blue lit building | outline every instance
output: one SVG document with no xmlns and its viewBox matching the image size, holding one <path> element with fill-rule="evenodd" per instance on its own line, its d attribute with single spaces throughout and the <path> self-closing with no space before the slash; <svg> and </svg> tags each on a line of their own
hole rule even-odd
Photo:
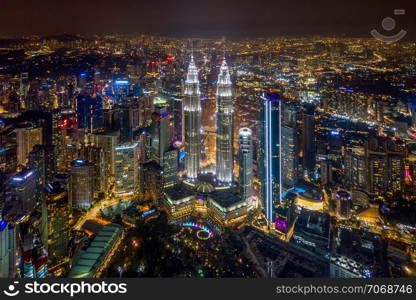
<svg viewBox="0 0 416 300">
<path fill-rule="evenodd" d="M 260 149 L 259 148 L 260 157 L 261 194 L 262 202 L 266 217 L 269 221 L 273 222 L 275 215 L 275 206 L 280 203 L 282 188 L 281 180 L 282 176 L 281 163 L 281 117 L 281 105 L 280 96 L 277 94 L 263 94 L 261 97 L 262 104 L 260 120 L 261 120 Z"/>
</svg>

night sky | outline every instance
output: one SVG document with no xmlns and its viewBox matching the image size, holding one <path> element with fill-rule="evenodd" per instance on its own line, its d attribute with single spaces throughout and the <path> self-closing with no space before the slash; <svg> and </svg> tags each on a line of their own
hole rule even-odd
<svg viewBox="0 0 416 300">
<path fill-rule="evenodd" d="M 306 35 L 355 36 L 369 36 L 369 31 L 374 28 L 385 34 L 380 24 L 384 17 L 392 17 L 398 22 L 393 34 L 402 29 L 409 31 L 408 37 L 415 38 L 416 24 L 416 0 L 350 0 L 346 1 L 336 0 L 287 0 L 239 0 L 208 0 L 204 1 L 176 0 L 167 1 L 155 0 L 70 0 L 0 0 L 0 35 L 21 35 L 36 34 L 45 35 L 66 33 L 73 34 L 136 33 L 148 33 L 183 37 L 198 36 L 269 36 L 290 35 L 302 36 Z M 393 11 L 396 7 L 406 9 L 406 16 L 394 16 Z"/>
</svg>

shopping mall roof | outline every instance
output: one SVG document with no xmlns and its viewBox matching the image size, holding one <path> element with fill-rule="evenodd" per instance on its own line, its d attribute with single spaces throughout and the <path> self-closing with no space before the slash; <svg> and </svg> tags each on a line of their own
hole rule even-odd
<svg viewBox="0 0 416 300">
<path fill-rule="evenodd" d="M 121 234 L 123 229 L 121 225 L 115 224 L 110 224 L 105 226 L 99 231 L 97 235 L 94 239 L 89 247 L 85 250 L 81 250 L 81 252 L 73 267 L 72 267 L 68 276 L 70 278 L 87 278 L 92 277 L 110 251 L 117 239 Z"/>
<path fill-rule="evenodd" d="M 220 205 L 225 208 L 229 207 L 241 201 L 242 199 L 240 195 L 235 192 L 232 188 L 227 188 L 229 189 L 218 189 L 209 194 L 209 197 L 213 199 L 214 201 Z"/>
</svg>

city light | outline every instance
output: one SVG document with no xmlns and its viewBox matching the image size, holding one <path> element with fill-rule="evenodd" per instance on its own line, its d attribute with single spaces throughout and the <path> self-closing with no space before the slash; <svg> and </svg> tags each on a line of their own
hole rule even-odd
<svg viewBox="0 0 416 300">
<path fill-rule="evenodd" d="M 289 18 L 299 23 L 284 27 L 288 34 L 279 37 L 279 13 L 291 15 L 284 3 L 263 5 L 250 11 L 254 21 L 242 25 L 239 5 L 230 6 L 226 0 L 223 4 L 238 29 L 238 34 L 224 33 L 221 22 L 212 27 L 207 23 L 216 21 L 188 11 L 194 22 L 181 15 L 182 26 L 175 26 L 175 10 L 181 5 L 170 5 L 168 19 L 161 8 L 157 10 L 157 26 L 153 26 L 155 14 L 144 1 L 138 7 L 118 5 L 125 13 L 144 12 L 134 22 L 118 12 L 109 18 L 117 25 L 110 31 L 100 10 L 96 18 L 63 18 L 58 26 L 49 18 L 37 18 L 39 34 L 25 25 L 34 23 L 30 17 L 16 28 L 6 25 L 0 53 L 0 277 L 20 279 L 57 278 L 227 277 L 244 278 L 397 278 L 414 276 L 416 259 L 416 155 L 415 46 L 411 32 L 399 18 L 405 12 L 394 10 L 395 22 L 386 17 L 377 27 L 358 13 L 352 17 L 368 23 L 363 37 L 352 30 L 341 35 L 342 13 L 335 12 L 337 22 L 328 21 L 333 34 L 311 35 L 314 25 L 304 23 L 301 17 Z M 392 24 L 397 25 L 392 34 L 406 28 L 406 38 L 395 44 L 371 37 L 370 31 L 387 34 Z M 277 12 L 276 18 L 267 21 L 267 31 L 262 32 L 257 11 Z M 85 34 L 59 34 L 58 27 L 81 32 Z M 24 14 L 37 10 L 28 0 Z M 72 2 L 76 12 L 89 11 Z M 201 12 L 209 14 L 210 9 L 194 6 Z M 58 31 L 52 35 L 42 30 Z"/>
</svg>

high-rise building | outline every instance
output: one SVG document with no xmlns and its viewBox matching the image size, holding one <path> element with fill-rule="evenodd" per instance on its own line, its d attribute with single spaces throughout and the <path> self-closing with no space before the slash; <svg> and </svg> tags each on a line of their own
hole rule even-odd
<svg viewBox="0 0 416 300">
<path fill-rule="evenodd" d="M 216 111 L 217 117 L 216 162 L 216 176 L 219 184 L 224 184 L 231 185 L 233 181 L 233 115 L 232 117 L 233 110 L 231 81 L 229 71 L 225 59 L 224 59 L 220 68 L 217 85 L 217 96 Z"/>
<path fill-rule="evenodd" d="M 281 135 L 281 102 L 279 94 L 263 94 L 261 100 L 263 101 L 262 106 L 260 119 L 261 121 L 261 131 L 260 154 L 261 190 L 263 207 L 265 211 L 266 217 L 269 221 L 274 221 L 275 213 L 275 206 L 281 202 L 282 188 L 282 172 Z"/>
<path fill-rule="evenodd" d="M 20 107 L 23 109 L 27 108 L 28 104 L 26 100 L 28 95 L 30 86 L 29 77 L 29 73 L 25 72 L 20 74 L 20 82 L 19 93 Z"/>
<path fill-rule="evenodd" d="M 152 159 L 158 163 L 162 166 L 163 165 L 164 157 L 165 152 L 169 149 L 170 145 L 169 132 L 168 130 L 169 126 L 169 114 L 166 107 L 158 107 L 156 112 L 154 112 L 152 117 L 151 136 L 151 146 L 152 156 L 151 154 Z"/>
<path fill-rule="evenodd" d="M 364 149 L 360 148 L 354 148 L 352 149 L 347 149 L 345 156 L 345 165 L 346 177 L 345 182 L 347 186 L 352 189 L 361 190 L 365 190 L 366 186 L 366 161 L 364 153 Z"/>
<path fill-rule="evenodd" d="M 303 115 L 303 119 L 302 142 L 302 147 L 303 161 L 302 159 L 304 169 L 310 174 L 314 171 L 316 162 L 316 154 L 315 131 L 315 127 L 314 106 L 306 106 Z"/>
<path fill-rule="evenodd" d="M 61 188 L 59 184 L 54 186 L 48 184 L 47 193 L 47 219 L 46 217 L 47 226 L 48 258 L 52 266 L 61 262 L 68 256 L 70 227 L 69 222 L 70 214 L 70 210 L 67 191 Z"/>
<path fill-rule="evenodd" d="M 178 181 L 179 158 L 179 150 L 173 147 L 169 149 L 164 153 L 164 158 L 162 166 L 163 170 L 163 181 L 164 187 L 167 187 L 175 185 Z"/>
<path fill-rule="evenodd" d="M 182 124 L 183 120 L 182 115 L 182 98 L 172 97 L 171 102 L 172 111 L 173 115 L 173 122 L 174 132 L 173 136 L 174 140 L 182 142 L 183 138 L 182 133 L 182 129 L 183 125 Z"/>
<path fill-rule="evenodd" d="M 69 195 L 69 202 L 72 208 L 73 207 L 84 209 L 88 209 L 92 206 L 93 202 L 93 166 L 87 163 L 87 161 L 80 159 L 72 161 L 70 170 Z"/>
<path fill-rule="evenodd" d="M 40 183 L 44 188 L 47 183 L 51 181 L 55 173 L 56 166 L 55 153 L 55 146 L 51 145 L 35 145 L 32 150 L 29 154 L 29 167 L 37 171 Z"/>
<path fill-rule="evenodd" d="M 39 191 L 40 187 L 38 183 L 38 175 L 36 171 L 31 169 L 24 169 L 19 173 L 15 175 L 12 179 L 12 183 L 13 195 L 19 208 L 25 214 L 32 212 L 35 208 L 39 200 Z"/>
<path fill-rule="evenodd" d="M 252 133 L 251 129 L 247 128 L 241 128 L 239 131 L 239 186 L 240 192 L 242 199 L 246 199 L 252 197 L 253 166 L 253 148 Z"/>
<path fill-rule="evenodd" d="M 398 154 L 389 153 L 388 160 L 389 179 L 390 191 L 398 193 L 403 192 L 404 188 L 404 155 L 402 154 L 396 153 Z"/>
<path fill-rule="evenodd" d="M 191 56 L 191 60 L 189 65 L 185 83 L 184 100 L 183 106 L 185 123 L 184 129 L 185 137 L 185 150 L 186 154 L 185 161 L 185 168 L 188 179 L 195 180 L 200 172 L 201 139 L 201 114 L 200 91 L 199 86 L 198 71 L 195 64 L 193 56 Z"/>
<path fill-rule="evenodd" d="M 367 190 L 370 194 L 377 195 L 382 194 L 385 190 L 388 183 L 388 175 L 387 168 L 388 164 L 387 155 L 387 151 L 385 143 L 381 138 L 370 136 L 366 143 L 365 148 L 367 177 L 366 180 L 367 186 Z"/>
<path fill-rule="evenodd" d="M 17 271 L 17 261 L 18 257 L 17 246 L 17 228 L 14 224 L 9 224 L 7 221 L 2 219 L 0 211 L 0 278 L 15 278 Z"/>
<path fill-rule="evenodd" d="M 92 165 L 94 170 L 93 179 L 93 195 L 94 199 L 98 199 L 106 191 L 107 187 L 107 182 L 105 172 L 105 157 L 103 149 L 95 146 L 83 146 L 78 152 L 78 157 L 85 160 Z"/>
<path fill-rule="evenodd" d="M 144 126 L 149 125 L 151 121 L 151 117 L 153 110 L 153 96 L 148 93 L 144 94 L 139 100 L 139 126 Z"/>
<path fill-rule="evenodd" d="M 366 172 L 366 189 L 369 194 L 378 195 L 385 193 L 399 193 L 403 192 L 404 186 L 404 175 L 405 171 L 404 162 L 404 148 L 399 144 L 385 137 L 370 135 L 365 144 Z"/>
<path fill-rule="evenodd" d="M 132 144 L 122 144 L 115 148 L 115 193 L 117 196 L 130 195 L 136 194 L 138 190 L 139 180 L 139 168 L 139 148 L 137 143 Z"/>
<path fill-rule="evenodd" d="M 103 127 L 103 110 L 102 101 L 101 97 L 97 96 L 83 95 L 77 96 L 76 107 L 76 112 L 77 122 L 78 128 L 82 129 L 86 129 L 92 132 L 98 129 Z"/>
<path fill-rule="evenodd" d="M 71 166 L 72 161 L 74 161 L 77 157 L 77 148 L 75 144 L 73 143 L 68 139 L 67 142 L 62 145 L 57 153 L 58 157 L 57 158 L 57 171 L 61 173 L 68 173 Z"/>
<path fill-rule="evenodd" d="M 285 188 L 292 188 L 297 180 L 298 159 L 297 140 L 297 135 L 296 128 L 284 125 L 282 125 L 281 133 L 282 135 L 282 167 L 285 171 L 282 177 L 282 183 Z"/>
<path fill-rule="evenodd" d="M 111 177 L 112 179 L 114 175 L 115 152 L 116 146 L 117 148 L 119 134 L 116 130 L 115 132 L 107 132 L 94 135 L 94 143 L 96 147 L 102 148 L 104 152 L 105 166 L 105 174 L 107 181 L 110 181 Z"/>
<path fill-rule="evenodd" d="M 140 194 L 143 200 L 151 203 L 156 205 L 161 198 L 162 200 L 163 184 L 163 168 L 154 161 L 150 161 L 140 165 Z"/>
<path fill-rule="evenodd" d="M 124 143 L 131 143 L 133 136 L 133 130 L 134 120 L 133 115 L 129 106 L 119 106 L 105 112 L 105 131 L 118 131 L 120 134 L 119 138 L 119 142 Z"/>
<path fill-rule="evenodd" d="M 18 163 L 21 165 L 26 166 L 27 161 L 29 152 L 31 152 L 34 146 L 39 144 L 43 144 L 43 133 L 41 127 L 30 127 L 26 128 L 15 128 L 16 133 L 17 153 Z"/>
<path fill-rule="evenodd" d="M 293 105 L 286 103 L 282 103 L 281 123 L 282 129 L 281 128 L 282 148 L 282 169 L 285 170 L 282 174 L 282 182 L 283 188 L 288 189 L 292 188 L 295 184 L 297 180 L 298 176 L 298 155 L 299 153 L 297 129 L 297 108 Z"/>
<path fill-rule="evenodd" d="M 59 149 L 61 145 L 63 140 L 61 127 L 64 127 L 69 125 L 69 120 L 67 119 L 62 120 L 62 115 L 60 110 L 56 109 L 51 112 L 52 116 L 52 138 L 51 136 L 52 144 L 55 145 Z"/>
<path fill-rule="evenodd" d="M 151 139 L 151 135 L 150 133 L 151 129 L 148 128 L 144 128 L 139 136 L 139 157 L 140 163 L 148 162 L 152 157 Z"/>
</svg>

